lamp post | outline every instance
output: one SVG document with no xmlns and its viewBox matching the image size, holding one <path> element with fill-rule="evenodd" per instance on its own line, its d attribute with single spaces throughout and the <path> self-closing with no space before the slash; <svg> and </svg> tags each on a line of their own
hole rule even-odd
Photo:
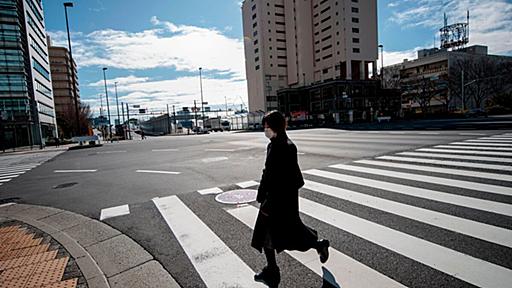
<svg viewBox="0 0 512 288">
<path fill-rule="evenodd" d="M 201 115 L 203 123 L 203 128 L 204 126 L 204 103 L 203 98 L 202 81 L 202 76 L 201 71 L 202 73 L 202 67 L 199 67 L 200 84 L 201 101 Z"/>
<path fill-rule="evenodd" d="M 117 90 L 117 83 L 119 82 L 114 82 L 115 88 L 116 101 L 117 111 L 117 116 L 118 122 L 120 125 L 121 121 L 120 123 L 119 107 L 118 95 Z"/>
<path fill-rule="evenodd" d="M 69 27 L 67 9 L 69 7 L 73 7 L 73 3 L 71 2 L 66 2 L 62 5 L 64 5 L 66 24 L 68 43 L 69 54 L 70 58 L 71 74 L 72 81 L 71 82 L 74 96 L 75 104 L 76 127 L 76 136 L 80 136 L 80 127 L 79 108 L 78 97 L 76 89 L 76 85 L 75 80 L 76 82 L 75 73 L 75 65 L 72 54 L 72 49 L 71 45 Z"/>
<path fill-rule="evenodd" d="M 107 88 L 106 75 L 105 71 L 108 69 L 105 67 L 103 67 L 102 70 L 103 70 L 104 82 L 105 89 L 106 101 L 107 107 L 108 119 L 109 131 L 109 135 L 110 139 L 112 137 L 111 132 L 111 124 L 110 113 L 109 106 L 108 93 Z"/>
<path fill-rule="evenodd" d="M 381 72 L 380 72 L 382 84 L 384 88 L 385 86 L 385 84 L 383 74 L 383 46 L 382 44 L 378 45 L 378 46 L 381 50 Z"/>
</svg>

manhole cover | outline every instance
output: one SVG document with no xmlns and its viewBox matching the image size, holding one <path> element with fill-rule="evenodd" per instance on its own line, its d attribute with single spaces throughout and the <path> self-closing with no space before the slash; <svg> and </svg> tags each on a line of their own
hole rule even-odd
<svg viewBox="0 0 512 288">
<path fill-rule="evenodd" d="M 225 192 L 220 194 L 215 197 L 215 200 L 221 203 L 228 204 L 239 204 L 252 202 L 256 200 L 257 194 L 257 190 L 251 189 L 241 189 L 237 190 L 233 190 Z"/>
<path fill-rule="evenodd" d="M 53 189 L 57 189 L 68 188 L 74 186 L 78 184 L 77 182 L 71 182 L 69 183 L 65 183 L 54 186 Z"/>
</svg>

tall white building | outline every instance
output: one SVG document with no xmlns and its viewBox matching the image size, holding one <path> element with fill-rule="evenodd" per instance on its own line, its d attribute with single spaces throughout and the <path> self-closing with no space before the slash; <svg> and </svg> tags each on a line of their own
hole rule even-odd
<svg viewBox="0 0 512 288">
<path fill-rule="evenodd" d="M 41 0 L 1 0 L 0 5 L 0 51 L 0 110 L 1 114 L 0 137 L 3 145 L 7 147 L 42 144 L 45 140 L 57 136 L 56 122 L 48 53 L 44 21 L 43 9 Z"/>
<path fill-rule="evenodd" d="M 277 90 L 285 88 L 294 88 L 338 79 L 359 80 L 366 80 L 375 75 L 377 54 L 377 15 L 376 0 L 245 0 L 242 6 L 245 52 L 250 111 L 268 111 L 277 108 Z"/>
</svg>

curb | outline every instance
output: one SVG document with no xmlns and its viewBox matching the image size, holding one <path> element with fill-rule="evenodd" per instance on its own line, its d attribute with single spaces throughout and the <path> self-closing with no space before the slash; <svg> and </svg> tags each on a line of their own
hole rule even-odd
<svg viewBox="0 0 512 288">
<path fill-rule="evenodd" d="M 75 260 L 85 279 L 89 288 L 160 287 L 181 288 L 172 276 L 142 247 L 130 238 L 119 231 L 101 222 L 78 214 L 63 210 L 49 207 L 23 204 L 8 203 L 0 206 L 0 217 L 20 221 L 32 226 L 49 235 L 63 246 Z"/>
</svg>

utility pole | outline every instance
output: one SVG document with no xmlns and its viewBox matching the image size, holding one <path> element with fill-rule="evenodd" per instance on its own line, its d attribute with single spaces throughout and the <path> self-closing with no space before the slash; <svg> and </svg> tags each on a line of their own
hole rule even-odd
<svg viewBox="0 0 512 288">
<path fill-rule="evenodd" d="M 203 97 L 202 80 L 202 73 L 201 75 L 202 68 L 200 67 L 199 69 L 200 83 L 201 102 L 201 115 L 203 123 L 204 121 L 204 108 L 203 104 L 204 105 Z"/>
<path fill-rule="evenodd" d="M 75 65 L 72 54 L 72 50 L 70 38 L 70 35 L 68 19 L 67 8 L 69 7 L 73 7 L 73 3 L 71 2 L 65 2 L 64 5 L 65 12 L 66 24 L 68 43 L 69 54 L 70 58 L 71 74 L 73 89 L 74 98 L 75 102 L 75 107 L 76 126 L 77 131 L 76 132 L 76 136 L 80 136 L 80 127 L 79 108 L 78 97 L 76 89 Z"/>
<path fill-rule="evenodd" d="M 175 105 L 172 106 L 173 110 L 173 120 L 175 128 L 175 134 L 177 134 L 177 129 L 176 116 L 175 109 Z"/>
<path fill-rule="evenodd" d="M 108 116 L 109 134 L 109 138 L 113 137 L 112 136 L 111 129 L 111 122 L 109 106 L 108 94 L 107 89 L 106 76 L 105 71 L 108 69 L 105 67 L 101 69 L 103 69 L 104 81 L 105 90 L 106 98 L 107 108 Z"/>
<path fill-rule="evenodd" d="M 123 123 L 122 121 L 123 125 L 126 121 L 125 120 L 124 104 L 125 103 L 121 102 L 122 113 L 122 117 Z"/>
<path fill-rule="evenodd" d="M 128 103 L 126 103 L 127 119 L 128 129 L 129 139 L 132 140 L 131 134 L 130 121 L 129 108 Z"/>
<path fill-rule="evenodd" d="M 462 113 L 464 113 L 465 106 L 464 95 L 464 70 L 462 69 L 461 81 L 462 81 L 461 93 L 462 107 Z"/>
<path fill-rule="evenodd" d="M 195 118 L 195 122 L 196 132 L 198 128 L 196 127 L 198 127 L 197 124 L 197 111 L 196 100 L 194 100 L 194 108 Z"/>
<path fill-rule="evenodd" d="M 125 103 L 121 102 L 122 113 L 122 117 L 123 121 L 121 125 L 122 128 L 123 126 L 123 136 L 126 140 L 126 129 L 124 128 L 125 126 L 125 121 L 124 108 L 124 104 Z"/>
<path fill-rule="evenodd" d="M 168 134 L 171 134 L 171 128 L 170 119 L 169 108 L 169 104 L 167 104 L 167 122 Z"/>
<path fill-rule="evenodd" d="M 118 122 L 120 125 L 121 120 L 120 122 L 119 107 L 118 97 L 117 88 L 117 83 L 119 82 L 114 82 L 115 88 L 116 100 L 117 112 L 117 116 Z"/>
<path fill-rule="evenodd" d="M 227 102 L 227 98 L 225 95 L 225 104 L 226 118 L 228 115 L 228 109 Z"/>
</svg>

